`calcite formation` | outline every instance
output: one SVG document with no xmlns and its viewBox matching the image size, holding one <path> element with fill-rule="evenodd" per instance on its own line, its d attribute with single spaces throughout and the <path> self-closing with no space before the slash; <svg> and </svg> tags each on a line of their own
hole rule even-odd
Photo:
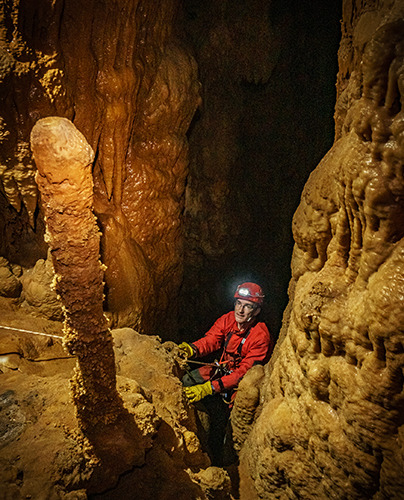
<svg viewBox="0 0 404 500">
<path fill-rule="evenodd" d="M 55 290 L 54 273 L 54 269 L 50 252 L 47 259 L 39 259 L 33 268 L 26 271 L 20 279 L 22 286 L 21 300 L 22 300 L 21 306 L 25 311 L 39 315 L 51 320 L 61 321 L 63 317 L 62 305 Z"/>
<path fill-rule="evenodd" d="M 186 206 L 186 278 L 181 298 L 191 306 L 183 309 L 182 325 L 199 326 L 227 294 L 225 277 L 258 262 L 276 298 L 283 292 L 272 278 L 278 262 L 286 262 L 289 218 L 284 199 L 292 183 L 295 189 L 322 144 L 318 136 L 323 72 L 317 72 L 319 58 L 308 59 L 302 72 L 294 47 L 309 48 L 316 38 L 319 56 L 328 32 L 320 23 L 296 30 L 309 4 L 297 2 L 293 11 L 280 1 L 187 2 L 187 34 L 193 41 L 204 90 L 200 119 L 190 133 L 189 126 L 200 99 L 196 63 L 186 45 L 177 38 L 179 0 L 160 2 L 129 0 L 101 2 L 72 0 L 0 3 L 0 168 L 1 254 L 8 258 L 0 263 L 3 296 L 33 304 L 47 249 L 43 242 L 43 215 L 55 235 L 50 239 L 57 276 L 64 276 L 65 263 L 75 263 L 75 272 L 56 282 L 68 313 L 66 345 L 78 356 L 82 371 L 75 379 L 74 396 L 85 431 L 127 417 L 115 387 L 113 352 L 103 311 L 103 289 L 94 214 L 78 219 L 70 235 L 64 236 L 65 217 L 76 216 L 76 204 L 89 204 L 94 185 L 94 208 L 101 233 L 101 254 L 106 266 L 106 305 L 115 324 L 135 326 L 139 331 L 174 339 L 183 260 L 183 211 Z M 309 178 L 293 221 L 294 249 L 289 297 L 280 338 L 269 367 L 252 369 L 241 383 L 232 416 L 234 445 L 240 454 L 240 500 L 260 498 L 300 498 L 371 499 L 403 498 L 404 443 L 403 398 L 403 198 L 403 100 L 404 8 L 402 0 L 344 0 L 333 146 Z M 139 418 L 140 426 L 126 425 L 139 455 L 117 454 L 127 445 L 113 431 L 101 445 L 109 452 L 111 469 L 97 478 L 97 458 L 90 456 L 87 465 L 61 454 L 59 461 L 64 489 L 73 489 L 90 474 L 101 490 L 123 462 L 141 465 L 122 478 L 116 493 L 118 497 L 137 487 L 140 497 L 201 497 L 228 492 L 227 476 L 216 469 L 185 474 L 185 467 L 206 467 L 182 397 L 178 380 L 165 362 L 154 364 L 147 349 L 137 351 L 130 342 L 133 332 L 120 332 L 116 339 L 119 373 L 135 373 L 142 383 L 132 380 L 119 386 L 131 413 Z M 45 215 L 39 205 L 28 135 L 38 119 L 50 116 L 67 117 L 83 133 L 96 156 L 82 161 L 93 166 L 93 180 L 55 210 L 44 192 Z M 17 462 L 35 440 L 36 426 L 19 442 L 12 466 L 4 468 L 11 493 L 31 494 Z M 11 409 L 19 434 L 33 397 L 32 381 L 23 381 L 29 387 L 27 405 L 7 391 L 0 403 Z M 20 351 L 13 352 L 4 366 L 18 379 Z M 195 155 L 185 193 L 188 157 L 187 132 L 192 136 Z M 127 352 L 141 352 L 145 362 L 135 364 Z M 270 151 L 270 160 L 256 147 L 262 140 Z M 44 444 L 53 446 L 46 431 L 41 430 Z M 22 275 L 16 263 L 33 268 Z M 47 486 L 52 465 L 41 478 Z M 81 256 L 89 250 L 92 265 Z M 91 225 L 87 239 L 80 236 Z M 61 434 L 55 442 L 67 444 Z M 60 394 L 63 407 L 68 393 Z M 92 408 L 100 403 L 100 414 Z"/>
<path fill-rule="evenodd" d="M 260 364 L 251 368 L 242 379 L 239 385 L 236 399 L 231 414 L 231 424 L 233 445 L 236 452 L 240 452 L 241 449 L 252 428 L 254 421 L 257 417 L 257 412 L 260 400 L 260 388 L 261 390 L 264 374 L 264 368 Z"/>
<path fill-rule="evenodd" d="M 31 132 L 31 145 L 38 170 L 36 178 L 46 219 L 47 236 L 55 272 L 55 289 L 61 300 L 65 314 L 64 333 L 64 344 L 70 354 L 77 356 L 77 368 L 72 382 L 73 398 L 81 428 L 100 450 L 100 456 L 120 457 L 123 471 L 139 459 L 139 444 L 136 440 L 137 434 L 132 431 L 131 420 L 117 391 L 112 340 L 103 308 L 103 266 L 99 259 L 100 233 L 93 211 L 93 184 L 91 170 L 94 154 L 84 137 L 68 119 L 56 117 L 49 117 L 38 121 Z"/>
<path fill-rule="evenodd" d="M 115 324 L 135 327 L 140 331 L 155 332 L 168 338 L 176 332 L 176 298 L 182 277 L 183 211 L 188 159 L 187 130 L 200 100 L 196 64 L 187 47 L 176 36 L 179 1 L 153 2 L 138 0 L 102 2 L 92 0 L 84 6 L 80 0 L 46 1 L 40 3 L 2 2 L 0 8 L 0 91 L 3 104 L 0 111 L 0 162 L 1 202 L 6 198 L 11 208 L 1 207 L 5 215 L 0 227 L 4 235 L 0 250 L 16 262 L 32 267 L 38 259 L 46 259 L 46 247 L 43 243 L 43 215 L 38 208 L 38 192 L 34 181 L 35 167 L 29 147 L 29 133 L 37 120 L 49 116 L 69 118 L 84 134 L 95 153 L 94 169 L 95 209 L 102 232 L 101 254 L 106 266 L 106 305 Z"/>
<path fill-rule="evenodd" d="M 4 257 L 0 257 L 0 295 L 7 297 L 14 298 L 19 297 L 22 287 L 19 277 L 21 274 L 21 268 L 18 266 L 13 267 Z"/>
<path fill-rule="evenodd" d="M 404 5 L 397 1 L 365 6 L 357 2 L 344 2 L 343 37 L 339 55 L 338 100 L 336 108 L 336 142 L 309 178 L 293 220 L 294 248 L 289 306 L 285 314 L 282 335 L 261 387 L 259 412 L 240 453 L 241 499 L 272 498 L 403 499 L 404 475 L 403 407 L 404 329 L 404 181 L 402 168 L 404 160 L 403 100 L 404 92 Z"/>
</svg>

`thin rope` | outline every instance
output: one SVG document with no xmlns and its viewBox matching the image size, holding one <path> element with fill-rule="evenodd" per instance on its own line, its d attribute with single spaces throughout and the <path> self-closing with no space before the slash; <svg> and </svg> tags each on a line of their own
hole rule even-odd
<svg viewBox="0 0 404 500">
<path fill-rule="evenodd" d="M 62 339 L 64 338 L 63 336 L 55 335 L 39 332 L 31 331 L 17 328 L 4 326 L 0 325 L 0 328 L 10 330 L 17 331 L 21 332 L 28 333 L 35 335 L 45 336 L 54 338 L 58 338 Z"/>
<path fill-rule="evenodd" d="M 228 360 L 222 361 L 218 361 L 214 363 L 209 363 L 197 361 L 186 359 L 187 363 L 190 363 L 202 365 L 206 366 L 219 367 L 220 365 L 228 363 Z"/>
</svg>

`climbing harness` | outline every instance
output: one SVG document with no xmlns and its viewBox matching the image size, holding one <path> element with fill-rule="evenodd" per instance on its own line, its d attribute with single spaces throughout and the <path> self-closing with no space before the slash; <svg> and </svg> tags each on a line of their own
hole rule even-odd
<svg viewBox="0 0 404 500">
<path fill-rule="evenodd" d="M 232 389 L 224 392 L 224 387 L 221 380 L 219 378 L 219 384 L 221 387 L 222 391 L 221 395 L 224 402 L 229 405 L 233 402 L 233 395 L 237 389 Z M 236 353 L 239 359 L 241 358 L 241 354 L 243 346 L 247 338 L 250 333 L 252 325 L 251 324 L 247 330 L 244 333 L 243 337 L 238 345 Z M 227 347 L 232 336 L 235 332 L 231 331 L 226 337 L 220 362 L 223 362 L 223 359 L 226 352 Z M 227 370 L 227 373 L 231 373 L 232 370 Z M 226 354 L 232 355 L 230 352 Z M 234 354 L 233 356 L 235 359 L 236 357 Z"/>
<path fill-rule="evenodd" d="M 190 363 L 215 368 L 209 379 L 210 381 L 218 379 L 219 384 L 221 387 L 221 392 L 220 394 L 224 402 L 229 406 L 232 402 L 233 396 L 235 389 L 225 391 L 221 378 L 225 375 L 232 373 L 232 371 L 226 366 L 231 360 L 223 360 L 226 353 L 231 356 L 241 358 L 241 354 L 243 346 L 251 330 L 251 325 L 245 332 L 237 348 L 236 353 L 232 354 L 227 352 L 227 347 L 231 338 L 235 332 L 231 331 L 228 334 L 223 345 L 223 351 L 220 360 L 216 360 L 212 363 L 201 362 L 188 359 L 186 363 Z M 198 383 L 194 378 L 190 370 L 186 369 L 187 373 L 196 384 Z"/>
<path fill-rule="evenodd" d="M 187 363 L 199 364 L 199 365 L 216 367 L 219 368 L 221 367 L 224 368 L 224 365 L 228 363 L 228 361 L 222 361 L 220 362 L 216 360 L 212 363 L 208 363 L 191 360 L 187 360 Z"/>
<path fill-rule="evenodd" d="M 230 372 L 225 365 L 229 362 L 227 361 L 222 361 L 221 363 L 217 360 L 216 360 L 212 363 L 190 360 L 188 358 L 187 363 L 190 363 L 203 366 L 208 366 L 212 367 L 216 369 L 212 375 L 209 380 L 214 380 L 214 379 L 230 373 Z M 193 381 L 197 384 L 199 383 L 194 379 L 194 378 L 192 374 L 192 370 L 185 368 L 187 373 Z"/>
</svg>

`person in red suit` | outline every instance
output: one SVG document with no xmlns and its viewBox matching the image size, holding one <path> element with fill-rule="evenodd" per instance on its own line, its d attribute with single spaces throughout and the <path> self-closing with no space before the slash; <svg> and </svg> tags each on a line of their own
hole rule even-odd
<svg viewBox="0 0 404 500">
<path fill-rule="evenodd" d="M 211 417 L 211 425 L 215 425 L 212 419 L 223 429 L 223 422 L 227 422 L 236 392 L 238 384 L 249 368 L 256 364 L 264 364 L 268 361 L 273 349 L 273 340 L 265 323 L 258 320 L 264 300 L 264 295 L 261 287 L 255 283 L 247 282 L 239 285 L 234 295 L 235 301 L 234 309 L 220 317 L 202 338 L 189 344 L 184 342 L 178 346 L 190 360 L 204 357 L 211 353 L 218 352 L 218 360 L 214 363 L 209 363 L 187 373 L 183 378 L 184 391 L 190 402 L 195 403 L 202 400 Z M 228 403 L 227 411 L 220 411 L 221 416 L 225 415 L 222 422 L 218 423 L 219 407 L 224 401 Z"/>
</svg>

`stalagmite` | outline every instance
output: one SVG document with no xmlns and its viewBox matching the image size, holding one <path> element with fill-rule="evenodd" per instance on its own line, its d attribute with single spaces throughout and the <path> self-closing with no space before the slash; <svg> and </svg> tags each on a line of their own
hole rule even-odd
<svg viewBox="0 0 404 500">
<path fill-rule="evenodd" d="M 260 365 L 256 365 L 249 370 L 241 381 L 238 387 L 237 395 L 231 415 L 231 421 L 232 437 L 235 450 L 239 452 L 243 444 L 251 429 L 253 422 L 256 417 L 256 411 L 259 404 L 260 394 L 260 386 L 262 382 L 264 374 L 264 368 Z"/>
<path fill-rule="evenodd" d="M 47 235 L 55 271 L 55 288 L 62 302 L 65 315 L 64 332 L 64 344 L 69 353 L 77 357 L 77 365 L 72 383 L 73 399 L 75 403 L 80 426 L 102 456 L 105 451 L 109 454 L 109 459 L 118 458 L 124 469 L 133 463 L 135 454 L 141 460 L 130 419 L 116 388 L 116 380 L 112 339 L 103 310 L 103 266 L 99 259 L 100 234 L 93 211 L 93 186 L 91 168 L 94 154 L 84 137 L 68 119 L 56 117 L 48 117 L 38 121 L 31 132 L 31 144 L 38 171 L 36 178 L 46 219 Z"/>
</svg>

